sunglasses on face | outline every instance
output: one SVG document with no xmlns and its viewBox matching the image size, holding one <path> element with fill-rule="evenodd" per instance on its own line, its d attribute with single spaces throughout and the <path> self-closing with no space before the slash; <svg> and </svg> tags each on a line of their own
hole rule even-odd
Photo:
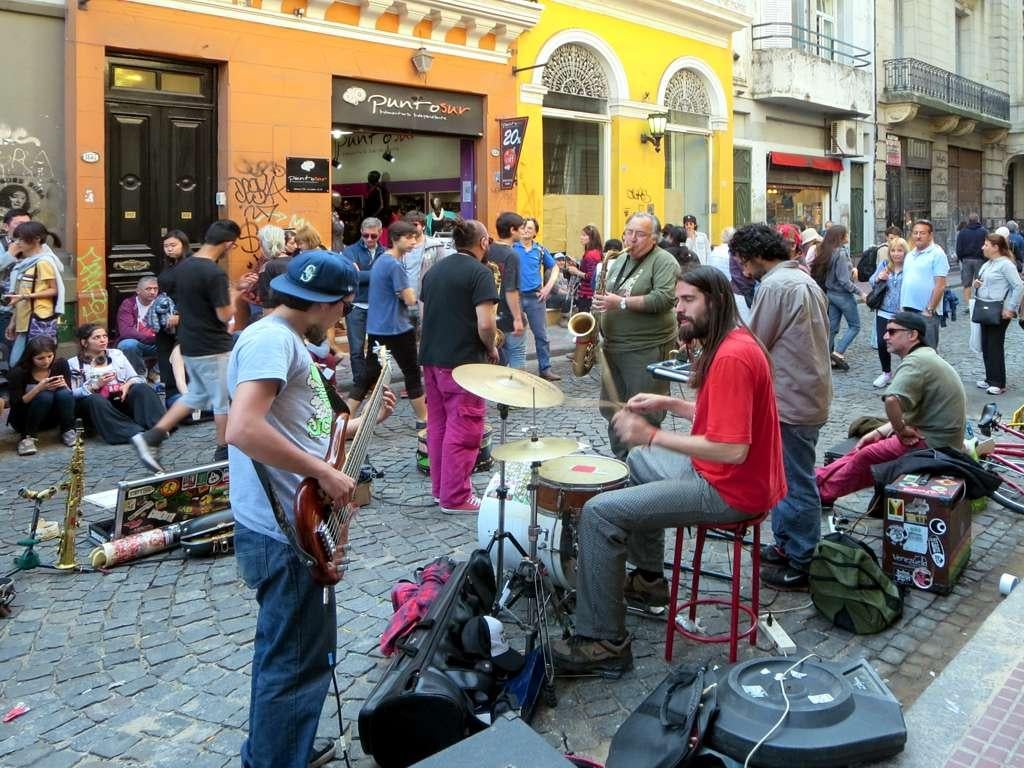
<svg viewBox="0 0 1024 768">
<path fill-rule="evenodd" d="M 380 237 L 379 233 L 362 233 L 362 239 L 376 240 Z"/>
</svg>

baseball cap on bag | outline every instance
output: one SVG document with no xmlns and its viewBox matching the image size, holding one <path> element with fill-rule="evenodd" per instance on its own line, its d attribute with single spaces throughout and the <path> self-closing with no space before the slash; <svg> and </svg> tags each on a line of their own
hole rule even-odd
<svg viewBox="0 0 1024 768">
<path fill-rule="evenodd" d="M 289 263 L 286 272 L 274 278 L 270 283 L 271 289 L 278 293 L 313 302 L 334 303 L 355 292 L 358 278 L 355 269 L 341 257 L 324 250 L 319 249 L 303 252 Z"/>
<path fill-rule="evenodd" d="M 484 616 L 471 619 L 464 625 L 461 635 L 463 649 L 470 654 L 491 660 L 498 669 L 511 675 L 518 673 L 525 664 L 525 657 L 510 647 L 504 635 L 502 623 L 494 617 Z"/>
</svg>

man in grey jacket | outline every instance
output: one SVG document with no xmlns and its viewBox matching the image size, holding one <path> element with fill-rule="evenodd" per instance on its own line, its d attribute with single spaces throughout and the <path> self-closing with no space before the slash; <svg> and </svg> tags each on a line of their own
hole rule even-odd
<svg viewBox="0 0 1024 768">
<path fill-rule="evenodd" d="M 829 347 L 828 303 L 824 292 L 796 261 L 789 260 L 789 252 L 781 237 L 766 225 L 754 224 L 740 228 L 729 242 L 730 251 L 741 264 L 746 275 L 760 281 L 751 312 L 750 328 L 771 354 L 788 493 L 771 511 L 774 544 L 762 547 L 762 580 L 777 589 L 806 589 L 808 582 L 807 570 L 820 534 L 821 508 L 814 472 L 818 435 L 828 416 L 832 393 Z"/>
</svg>

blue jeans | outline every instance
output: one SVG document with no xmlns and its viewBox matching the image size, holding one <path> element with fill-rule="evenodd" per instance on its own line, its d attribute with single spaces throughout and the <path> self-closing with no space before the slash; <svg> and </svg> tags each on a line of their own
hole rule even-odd
<svg viewBox="0 0 1024 768">
<path fill-rule="evenodd" d="M 505 340 L 503 346 L 499 349 L 500 363 L 512 368 L 525 369 L 526 363 L 526 336 L 525 332 L 518 336 L 514 336 L 511 331 L 505 332 Z"/>
<path fill-rule="evenodd" d="M 145 358 L 157 358 L 158 352 L 156 342 L 148 343 L 136 339 L 129 338 L 118 341 L 117 348 L 123 352 L 128 360 L 138 374 L 145 376 L 147 370 L 145 362 Z"/>
<path fill-rule="evenodd" d="M 364 387 L 366 375 L 365 344 L 367 317 L 368 310 L 358 307 L 354 307 L 345 320 L 349 347 L 351 369 L 355 388 Z"/>
<path fill-rule="evenodd" d="M 531 331 L 534 336 L 539 370 L 543 372 L 550 367 L 549 343 L 547 333 L 547 319 L 545 303 L 539 300 L 537 292 L 521 292 L 521 300 L 523 313 L 526 317 Z"/>
<path fill-rule="evenodd" d="M 792 565 L 804 569 L 808 567 L 815 548 L 820 538 L 821 516 L 821 504 L 815 477 L 816 444 L 821 426 L 790 425 L 780 422 L 784 468 L 788 490 L 787 494 L 771 511 L 772 530 L 777 546 L 786 554 Z"/>
<path fill-rule="evenodd" d="M 26 347 L 28 339 L 28 333 L 16 333 L 12 344 L 10 356 L 10 365 L 12 366 L 17 364 L 20 360 Z"/>
<path fill-rule="evenodd" d="M 75 416 L 75 399 L 70 389 L 65 388 L 57 390 L 40 392 L 28 403 L 26 411 L 18 417 L 12 417 L 11 426 L 18 430 L 22 436 L 37 436 L 42 431 L 58 425 L 61 434 L 74 428 Z"/>
<path fill-rule="evenodd" d="M 830 327 L 830 349 L 842 355 L 860 332 L 860 319 L 856 300 L 853 294 L 845 292 L 828 291 L 827 295 L 829 302 L 828 308 Z M 839 331 L 841 319 L 846 318 L 848 327 L 836 345 L 835 338 Z"/>
<path fill-rule="evenodd" d="M 239 575 L 249 587 L 255 589 L 259 609 L 254 646 L 248 736 L 241 749 L 242 768 L 307 768 L 332 673 L 330 662 L 336 652 L 336 608 L 333 588 L 328 590 L 328 604 L 323 605 L 323 589 L 314 582 L 289 545 L 235 524 L 235 549 Z"/>
</svg>

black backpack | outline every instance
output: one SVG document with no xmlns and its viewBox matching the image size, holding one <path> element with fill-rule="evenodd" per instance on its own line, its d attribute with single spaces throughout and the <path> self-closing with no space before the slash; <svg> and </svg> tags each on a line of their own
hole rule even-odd
<svg viewBox="0 0 1024 768">
<path fill-rule="evenodd" d="M 877 253 L 881 245 L 874 245 L 865 249 L 862 254 L 856 265 L 857 275 L 859 281 L 866 281 L 873 275 L 877 265 Z"/>
</svg>

